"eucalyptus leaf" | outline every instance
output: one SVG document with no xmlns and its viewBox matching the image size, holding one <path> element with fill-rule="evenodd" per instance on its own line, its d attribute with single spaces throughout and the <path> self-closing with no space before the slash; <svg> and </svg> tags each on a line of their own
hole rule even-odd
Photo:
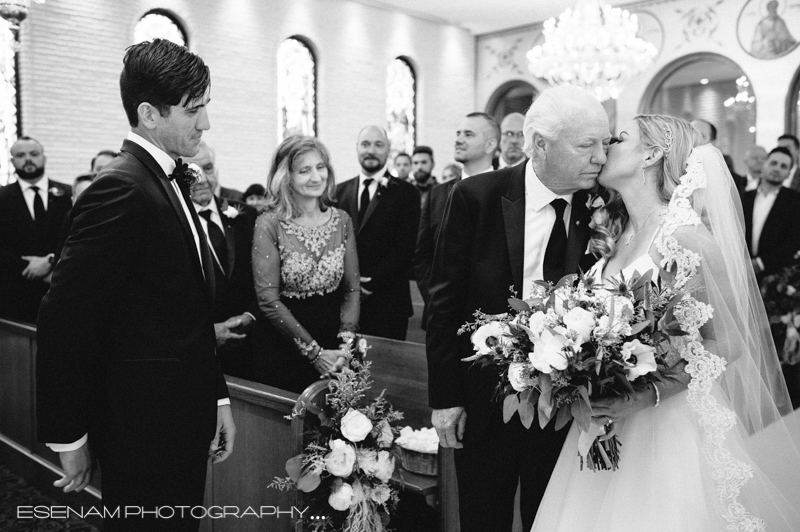
<svg viewBox="0 0 800 532">
<path fill-rule="evenodd" d="M 504 400 L 503 409 L 503 417 L 504 423 L 508 423 L 518 408 L 520 403 L 519 399 L 518 394 L 508 395 Z"/>
</svg>

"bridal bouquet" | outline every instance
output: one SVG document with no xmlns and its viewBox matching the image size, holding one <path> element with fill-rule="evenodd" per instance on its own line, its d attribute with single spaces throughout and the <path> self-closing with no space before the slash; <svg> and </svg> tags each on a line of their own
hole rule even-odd
<svg viewBox="0 0 800 532">
<path fill-rule="evenodd" d="M 384 530 L 390 514 L 397 502 L 397 492 L 388 485 L 394 470 L 394 440 L 400 429 L 391 425 L 403 417 L 401 412 L 394 411 L 382 393 L 372 401 L 366 401 L 366 392 L 371 388 L 370 363 L 362 360 L 368 348 L 364 339 L 355 342 L 357 353 L 351 363 L 352 371 L 344 371 L 330 381 L 326 404 L 321 410 L 311 405 L 305 407 L 306 411 L 317 415 L 320 423 L 313 433 L 304 453 L 289 459 L 286 464 L 287 478 L 275 478 L 270 487 L 285 490 L 295 488 L 308 494 L 308 512 L 304 512 L 304 530 L 325 531 L 374 532 Z"/>
<path fill-rule="evenodd" d="M 506 423 L 517 413 L 526 429 L 530 427 L 538 410 L 540 427 L 544 427 L 555 417 L 556 429 L 562 429 L 573 417 L 580 430 L 579 453 L 591 470 L 618 468 L 620 444 L 616 436 L 601 443 L 597 438 L 605 433 L 604 425 L 592 416 L 590 397 L 630 396 L 636 390 L 661 379 L 660 375 L 667 370 L 665 361 L 670 337 L 686 335 L 675 316 L 681 313 L 703 311 L 680 293 L 662 285 L 660 278 L 653 279 L 653 271 L 640 275 L 636 273 L 631 279 L 619 278 L 612 289 L 596 287 L 594 278 L 575 275 L 565 276 L 556 286 L 538 281 L 531 300 L 509 299 L 511 311 L 501 315 L 488 315 L 479 311 L 475 313 L 476 321 L 461 327 L 459 335 L 470 331 L 475 354 L 462 360 L 497 368 L 500 378 L 495 396 L 503 401 L 503 416 Z"/>
</svg>

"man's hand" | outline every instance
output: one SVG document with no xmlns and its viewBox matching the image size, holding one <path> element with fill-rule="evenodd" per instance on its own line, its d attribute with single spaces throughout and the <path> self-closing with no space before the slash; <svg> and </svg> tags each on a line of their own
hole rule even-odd
<svg viewBox="0 0 800 532">
<path fill-rule="evenodd" d="M 42 279 L 50 273 L 52 266 L 48 257 L 30 256 L 22 256 L 21 258 L 28 261 L 29 263 L 22 272 L 22 275 L 29 280 Z"/>
<path fill-rule="evenodd" d="M 232 331 L 235 329 L 239 331 L 242 327 L 242 316 L 235 316 L 221 323 L 214 324 L 217 347 L 220 347 L 231 341 L 243 340 L 247 335 Z"/>
<path fill-rule="evenodd" d="M 63 488 L 64 493 L 73 491 L 80 492 L 88 485 L 91 480 L 92 474 L 92 458 L 88 441 L 83 446 L 76 450 L 61 452 L 59 454 L 61 464 L 64 471 L 64 475 L 61 479 L 54 482 L 55 487 Z"/>
<path fill-rule="evenodd" d="M 466 421 L 467 416 L 464 407 L 453 407 L 448 409 L 433 410 L 432 415 L 432 423 L 437 432 L 442 447 L 455 448 L 464 448 L 460 440 L 463 439 Z"/>
<path fill-rule="evenodd" d="M 211 443 L 209 451 L 209 457 L 213 464 L 217 464 L 225 460 L 233 451 L 236 430 L 230 405 L 221 405 L 217 407 L 217 427 L 215 436 Z"/>
<path fill-rule="evenodd" d="M 243 313 L 243 314 L 231 317 L 225 322 L 230 330 L 238 334 L 246 334 L 250 329 L 255 320 L 251 314 L 247 313 Z"/>
<path fill-rule="evenodd" d="M 360 277 L 361 289 L 362 298 L 372 295 L 372 291 L 365 288 L 363 284 L 371 282 L 372 278 L 370 277 Z"/>
</svg>

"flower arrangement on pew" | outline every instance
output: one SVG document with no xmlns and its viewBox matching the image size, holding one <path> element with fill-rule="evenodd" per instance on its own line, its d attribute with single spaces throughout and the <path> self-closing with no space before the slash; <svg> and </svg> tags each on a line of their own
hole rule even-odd
<svg viewBox="0 0 800 532">
<path fill-rule="evenodd" d="M 461 327 L 459 335 L 470 331 L 475 354 L 462 360 L 485 366 L 497 367 L 500 378 L 494 398 L 503 401 L 503 418 L 506 423 L 517 413 L 526 429 L 530 427 L 538 410 L 540 426 L 544 427 L 555 417 L 556 429 L 562 429 L 573 417 L 581 432 L 578 452 L 591 470 L 618 469 L 620 443 L 617 437 L 603 438 L 606 431 L 604 423 L 593 417 L 590 398 L 632 395 L 634 391 L 661 380 L 668 368 L 667 354 L 677 352 L 670 344 L 671 338 L 686 335 L 680 324 L 686 314 L 710 315 L 710 308 L 661 283 L 660 277 L 653 281 L 653 271 L 640 275 L 636 272 L 632 279 L 618 278 L 614 289 L 597 288 L 593 278 L 574 275 L 565 276 L 556 286 L 538 281 L 530 300 L 509 299 L 511 311 L 501 315 L 488 315 L 479 311 L 475 313 L 476 321 Z"/>
<path fill-rule="evenodd" d="M 370 363 L 363 360 L 369 347 L 364 339 L 349 342 L 354 356 L 351 362 L 352 371 L 343 371 L 330 381 L 325 405 L 321 410 L 311 405 L 304 406 L 306 412 L 317 415 L 320 423 L 311 436 L 304 453 L 289 459 L 285 465 L 289 477 L 276 479 L 268 486 L 282 490 L 298 489 L 308 494 L 308 512 L 304 512 L 304 530 L 322 531 L 379 532 L 384 530 L 398 499 L 397 491 L 388 485 L 395 468 L 395 437 L 400 430 L 392 425 L 403 418 L 403 413 L 394 410 L 381 393 L 371 401 L 367 401 L 367 391 L 372 387 Z"/>
</svg>

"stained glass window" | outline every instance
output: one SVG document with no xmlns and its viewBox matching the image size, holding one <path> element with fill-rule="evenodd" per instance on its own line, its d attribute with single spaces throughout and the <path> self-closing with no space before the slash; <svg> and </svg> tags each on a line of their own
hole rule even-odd
<svg viewBox="0 0 800 532">
<path fill-rule="evenodd" d="M 280 140 L 292 135 L 299 134 L 310 136 L 315 136 L 316 94 L 315 90 L 316 66 L 314 57 L 309 47 L 299 39 L 290 38 L 283 41 L 278 50 L 277 62 L 278 68 L 278 108 L 280 113 L 279 120 L 278 135 Z"/>
<path fill-rule="evenodd" d="M 9 152 L 18 135 L 17 128 L 18 123 L 17 102 L 17 92 L 18 88 L 15 69 L 15 42 L 7 22 L 0 18 L 0 151 L 0 186 L 9 183 L 15 172 L 9 160 Z"/>
<path fill-rule="evenodd" d="M 152 10 L 144 15 L 135 26 L 134 33 L 134 44 L 159 38 L 166 39 L 183 46 L 188 46 L 188 40 L 185 32 L 177 20 L 167 10 Z"/>
<path fill-rule="evenodd" d="M 416 82 L 414 71 L 408 61 L 402 58 L 395 58 L 388 67 L 387 76 L 387 111 L 388 133 L 391 144 L 390 160 L 394 160 L 396 154 L 402 152 L 411 154 L 415 145 L 416 108 L 415 110 Z"/>
</svg>

